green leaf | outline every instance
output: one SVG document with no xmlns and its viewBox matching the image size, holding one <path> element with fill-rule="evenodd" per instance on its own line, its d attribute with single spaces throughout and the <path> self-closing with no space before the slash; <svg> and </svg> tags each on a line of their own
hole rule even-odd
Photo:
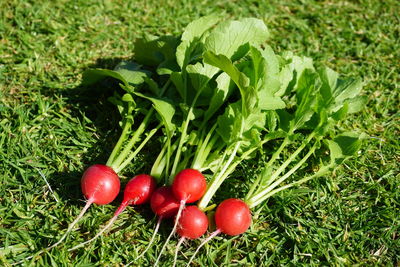
<svg viewBox="0 0 400 267">
<path fill-rule="evenodd" d="M 127 119 L 127 116 L 132 116 L 131 112 L 128 111 L 132 111 L 136 104 L 131 95 L 132 94 L 127 93 L 122 96 L 122 98 L 115 90 L 113 96 L 107 98 L 108 101 L 116 106 L 123 119 Z"/>
<path fill-rule="evenodd" d="M 276 110 L 279 119 L 278 128 L 285 132 L 289 132 L 290 128 L 290 124 L 293 119 L 294 116 L 291 114 L 285 109 L 280 109 L 282 110 Z"/>
<path fill-rule="evenodd" d="M 187 65 L 186 69 L 189 75 L 191 83 L 196 90 L 198 91 L 202 89 L 204 89 L 204 87 L 213 77 L 218 71 L 218 68 L 215 67 L 207 64 L 203 64 L 199 62 L 194 65 Z"/>
<path fill-rule="evenodd" d="M 205 116 L 204 120 L 207 121 L 212 117 L 227 99 L 230 94 L 231 90 L 231 80 L 229 76 L 225 73 L 221 73 L 216 79 L 217 87 L 213 90 L 213 94 L 209 103 L 208 108 L 205 113 L 204 116 Z"/>
<path fill-rule="evenodd" d="M 135 60 L 140 63 L 147 66 L 157 66 L 164 62 L 169 62 L 169 64 L 175 63 L 176 66 L 175 54 L 176 48 L 179 42 L 178 38 L 171 36 L 165 36 L 159 37 L 148 34 L 146 34 L 141 38 L 135 40 L 134 46 Z"/>
<path fill-rule="evenodd" d="M 158 85 L 153 79 L 147 77 L 145 78 L 145 82 L 148 86 L 148 88 L 154 95 L 158 96 L 161 96 L 161 90 Z"/>
<path fill-rule="evenodd" d="M 144 82 L 145 78 L 147 78 L 151 73 L 142 69 L 141 70 L 141 65 L 138 64 L 133 62 L 122 61 L 115 67 L 114 71 L 118 73 L 123 77 L 126 82 L 127 85 L 133 85 L 135 86 Z"/>
<path fill-rule="evenodd" d="M 335 96 L 335 102 L 339 103 L 343 103 L 345 100 L 353 98 L 357 96 L 361 91 L 363 84 L 361 80 L 362 79 L 352 79 L 350 78 L 345 80 L 339 79 L 338 80 L 337 85 L 334 89 L 333 95 Z"/>
<path fill-rule="evenodd" d="M 300 129 L 304 124 L 310 120 L 315 112 L 314 109 L 314 104 L 316 103 L 316 99 L 315 94 L 316 94 L 315 85 L 318 75 L 310 69 L 305 69 L 302 73 L 301 77 L 300 77 L 297 85 L 296 96 L 297 108 L 294 115 L 294 119 L 291 123 L 292 130 Z"/>
<path fill-rule="evenodd" d="M 239 88 L 241 90 L 243 90 L 250 85 L 249 78 L 241 72 L 235 67 L 230 59 L 224 55 L 221 54 L 217 55 L 215 53 L 208 51 L 206 51 L 203 56 L 204 62 L 213 66 L 217 67 L 223 71 L 226 72 Z"/>
<path fill-rule="evenodd" d="M 241 111 L 241 103 L 237 102 L 227 106 L 223 115 L 220 115 L 217 120 L 218 126 L 216 130 L 226 144 L 230 144 L 235 141 L 239 138 L 238 134 L 240 133 L 242 116 Z"/>
<path fill-rule="evenodd" d="M 166 99 L 147 96 L 141 93 L 137 92 L 135 92 L 135 94 L 143 98 L 150 100 L 153 104 L 154 109 L 155 109 L 161 118 L 162 121 L 164 126 L 165 126 L 166 132 L 170 139 L 176 127 L 175 124 L 172 120 L 175 113 L 175 107 L 171 102 Z"/>
<path fill-rule="evenodd" d="M 278 116 L 276 112 L 271 110 L 272 111 L 265 111 L 266 121 L 266 127 L 269 132 L 272 132 L 276 130 L 278 121 Z"/>
<path fill-rule="evenodd" d="M 284 66 L 280 74 L 281 88 L 276 95 L 281 95 L 286 94 L 291 91 L 296 91 L 298 84 L 299 80 L 303 73 L 307 69 L 314 70 L 313 62 L 311 58 L 295 56 L 292 52 L 284 52 L 281 58 L 284 62 L 285 68 Z"/>
<path fill-rule="evenodd" d="M 175 86 L 175 87 L 182 99 L 184 98 L 185 92 L 184 93 L 185 89 L 183 78 L 181 73 L 179 72 L 174 72 L 170 74 L 170 79 Z"/>
<path fill-rule="evenodd" d="M 365 108 L 366 104 L 367 104 L 368 98 L 365 96 L 358 96 L 356 97 L 355 97 L 346 101 L 347 104 L 348 102 L 348 113 L 355 113 L 360 111 Z"/>
<path fill-rule="evenodd" d="M 82 85 L 89 85 L 94 84 L 108 77 L 111 77 L 121 81 L 125 86 L 136 86 L 143 83 L 146 77 L 150 76 L 150 72 L 141 69 L 141 65 L 133 62 L 127 62 L 123 61 L 117 65 L 114 70 L 102 69 L 92 69 L 86 70 L 83 74 L 83 78 Z"/>
<path fill-rule="evenodd" d="M 365 136 L 352 132 L 346 132 L 337 136 L 332 140 L 327 140 L 330 151 L 331 163 L 334 164 L 341 164 L 345 159 L 354 155 L 360 150 L 362 142 L 362 138 Z"/>
<path fill-rule="evenodd" d="M 156 71 L 158 75 L 168 75 L 172 73 L 172 72 L 179 71 L 179 68 L 176 62 L 175 63 L 175 59 L 168 59 L 159 64 L 159 65 Z"/>
<path fill-rule="evenodd" d="M 348 113 L 349 106 L 346 102 L 340 109 L 333 113 L 332 114 L 331 116 L 334 120 L 339 121 L 345 118 Z"/>
<path fill-rule="evenodd" d="M 220 115 L 217 120 L 218 126 L 216 130 L 221 137 L 225 143 L 229 145 L 241 139 L 242 143 L 242 148 L 250 145 L 251 144 L 256 144 L 260 142 L 260 131 L 264 129 L 266 118 L 265 113 L 259 112 L 255 112 L 250 114 L 246 117 L 243 116 L 241 108 L 243 104 L 239 101 L 234 103 L 227 106 L 223 115 Z"/>
<path fill-rule="evenodd" d="M 279 70 L 279 63 L 277 58 L 272 50 L 269 46 L 266 46 L 264 50 L 259 49 L 252 46 L 250 49 L 250 53 L 252 61 L 252 65 L 247 68 L 245 72 L 250 78 L 250 83 L 257 91 L 259 107 L 263 110 L 272 110 L 285 108 L 286 104 L 280 97 L 274 94 L 280 89 Z"/>
<path fill-rule="evenodd" d="M 215 14 L 210 15 L 202 17 L 198 19 L 193 21 L 186 26 L 185 30 L 182 35 L 180 44 L 177 48 L 176 53 L 176 58 L 178 65 L 182 68 L 189 63 L 193 52 L 199 44 L 199 42 L 202 38 L 203 34 L 218 22 L 220 17 Z M 201 50 L 200 54 L 201 56 L 202 52 Z"/>
<path fill-rule="evenodd" d="M 128 93 L 127 93 L 123 95 L 121 99 L 123 100 L 121 101 L 128 102 L 134 102 L 134 100 L 132 94 Z"/>
<path fill-rule="evenodd" d="M 121 81 L 126 84 L 128 84 L 127 83 L 123 76 L 120 74 L 114 71 L 106 69 L 102 69 L 99 68 L 95 69 L 89 69 L 84 72 L 83 75 L 82 85 L 86 86 L 94 84 L 108 77 L 111 77 Z"/>
<path fill-rule="evenodd" d="M 269 37 L 269 32 L 266 26 L 262 20 L 251 18 L 247 18 L 239 21 L 229 21 L 221 23 L 214 29 L 211 32 L 205 41 L 205 50 L 210 51 L 217 55 L 221 54 L 226 56 L 228 58 L 233 60 L 241 57 L 248 52 L 248 43 L 257 46 L 265 42 Z"/>
<path fill-rule="evenodd" d="M 326 104 L 330 102 L 333 94 L 333 90 L 336 86 L 337 81 L 339 76 L 338 73 L 327 67 L 326 67 L 320 72 L 320 76 L 322 83 L 320 90 L 322 96 Z"/>
<path fill-rule="evenodd" d="M 230 59 L 223 55 L 215 55 L 214 53 L 207 51 L 203 56 L 205 62 L 209 64 L 217 67 L 227 73 L 239 88 L 241 94 L 242 104 L 242 115 L 246 118 L 250 114 L 257 108 L 258 104 L 258 98 L 257 93 L 254 87 L 249 86 L 249 78 L 244 74 L 237 69 L 233 64 Z"/>
<path fill-rule="evenodd" d="M 367 99 L 364 97 L 358 96 L 361 91 L 363 85 L 361 79 L 354 79 L 350 78 L 346 79 L 340 79 L 338 74 L 334 71 L 328 68 L 324 68 L 320 73 L 322 84 L 320 90 L 322 97 L 323 95 L 324 104 L 331 114 L 336 114 L 340 110 L 346 105 L 348 105 L 348 113 L 352 113 L 360 111 L 364 106 Z"/>
</svg>

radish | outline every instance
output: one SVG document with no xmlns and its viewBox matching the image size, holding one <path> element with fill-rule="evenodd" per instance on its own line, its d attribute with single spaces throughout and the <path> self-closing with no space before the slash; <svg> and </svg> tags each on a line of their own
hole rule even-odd
<svg viewBox="0 0 400 267">
<path fill-rule="evenodd" d="M 124 194 L 123 201 L 115 212 L 113 217 L 109 221 L 103 229 L 99 232 L 91 239 L 80 244 L 68 250 L 71 251 L 83 246 L 95 240 L 114 223 L 120 213 L 122 213 L 128 205 L 138 205 L 143 204 L 149 201 L 152 194 L 156 187 L 156 183 L 155 179 L 151 176 L 146 174 L 141 174 L 132 178 L 126 185 L 124 190 Z"/>
<path fill-rule="evenodd" d="M 205 213 L 196 206 L 186 206 L 182 212 L 181 216 L 178 223 L 177 232 L 182 238 L 196 239 L 203 235 L 207 231 L 208 223 L 208 219 Z"/>
<path fill-rule="evenodd" d="M 187 266 L 189 266 L 195 256 L 203 245 L 219 234 L 222 233 L 232 236 L 238 235 L 244 233 L 249 227 L 251 223 L 251 215 L 250 210 L 247 204 L 243 201 L 239 199 L 231 198 L 223 201 L 217 208 L 215 214 L 215 222 L 217 230 L 210 234 L 199 246 L 196 250 L 193 255 L 188 262 Z"/>
<path fill-rule="evenodd" d="M 120 180 L 118 176 L 113 169 L 105 165 L 96 164 L 89 167 L 84 173 L 81 180 L 81 188 L 83 193 L 87 200 L 86 204 L 79 215 L 76 218 L 69 226 L 66 233 L 62 236 L 60 240 L 45 250 L 49 250 L 55 247 L 61 243 L 79 220 L 81 219 L 86 211 L 90 206 L 93 203 L 100 205 L 104 205 L 109 203 L 113 201 L 119 193 L 120 187 Z"/>
<path fill-rule="evenodd" d="M 71 232 L 73 228 L 76 224 L 83 216 L 89 207 L 94 203 L 99 205 L 103 205 L 107 204 L 111 202 L 115 199 L 118 194 L 120 190 L 120 180 L 117 174 L 111 167 L 104 165 L 99 164 L 95 164 L 86 169 L 82 176 L 81 181 L 81 189 L 84 195 L 87 200 L 85 205 L 78 216 L 76 218 L 68 227 L 67 231 L 65 233 L 57 242 L 50 246 L 38 252 L 36 255 L 37 256 L 59 245 L 67 236 Z M 23 260 L 15 263 L 19 264 L 26 260 L 33 258 L 35 256 L 29 256 Z"/>
<path fill-rule="evenodd" d="M 177 213 L 179 209 L 180 203 L 175 197 L 170 186 L 163 186 L 156 189 L 153 193 L 150 200 L 150 205 L 152 210 L 159 218 L 155 227 L 154 232 L 148 245 L 144 251 L 136 258 L 136 260 L 143 256 L 151 246 L 154 241 L 155 237 L 157 233 L 162 220 L 164 219 L 173 217 Z"/>
<path fill-rule="evenodd" d="M 206 190 L 206 181 L 203 175 L 198 171 L 194 169 L 184 169 L 175 176 L 172 186 L 173 193 L 177 199 L 186 203 L 192 203 L 198 200 L 202 197 Z"/>
<path fill-rule="evenodd" d="M 159 260 L 165 248 L 172 236 L 176 231 L 178 223 L 180 219 L 182 211 L 184 208 L 186 203 L 192 203 L 198 200 L 202 197 L 206 190 L 207 184 L 204 176 L 197 170 L 188 168 L 190 169 L 185 169 L 179 172 L 175 177 L 171 187 L 174 195 L 180 202 L 179 208 L 178 210 L 173 228 L 170 234 L 164 244 L 162 248 L 154 266 L 157 266 Z"/>
<path fill-rule="evenodd" d="M 153 193 L 156 188 L 156 183 L 155 179 L 151 176 L 146 174 L 140 174 L 131 179 L 126 185 L 124 191 L 124 195 L 123 200 L 121 204 L 115 213 L 114 217 L 118 215 L 129 205 L 138 205 L 143 204 L 149 202 L 150 199 Z"/>
<path fill-rule="evenodd" d="M 245 232 L 249 227 L 251 223 L 251 216 L 250 209 L 244 201 L 233 198 L 229 198 L 231 199 L 224 200 L 217 208 L 215 215 L 215 222 L 218 230 L 223 233 L 233 236 L 241 234 Z"/>
<path fill-rule="evenodd" d="M 181 216 L 179 219 L 177 230 L 178 235 L 182 237 L 180 239 L 178 242 L 175 253 L 173 267 L 175 266 L 177 259 L 177 255 L 181 244 L 186 238 L 191 239 L 196 239 L 203 235 L 207 231 L 208 225 L 208 219 L 205 213 L 196 206 L 186 206 L 182 212 Z"/>
<path fill-rule="evenodd" d="M 152 211 L 158 216 L 163 218 L 170 218 L 174 216 L 177 212 L 179 208 L 180 203 L 175 197 L 170 186 L 163 186 L 155 190 L 151 197 L 150 204 Z"/>
</svg>

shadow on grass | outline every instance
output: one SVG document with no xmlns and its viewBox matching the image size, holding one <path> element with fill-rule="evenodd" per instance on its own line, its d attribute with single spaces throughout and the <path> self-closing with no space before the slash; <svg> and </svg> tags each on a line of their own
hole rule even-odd
<svg viewBox="0 0 400 267">
<path fill-rule="evenodd" d="M 84 166 L 89 166 L 97 163 L 104 164 L 118 140 L 121 130 L 119 123 L 121 118 L 117 108 L 107 100 L 116 91 L 121 94 L 124 92 L 119 85 L 120 81 L 112 78 L 105 78 L 105 79 L 93 85 L 89 86 L 80 85 L 74 88 L 58 92 L 67 102 L 67 106 L 70 116 L 79 118 L 80 122 L 85 121 L 85 116 L 91 121 L 90 125 L 96 129 L 96 143 L 89 147 L 81 157 L 82 162 Z M 122 61 L 131 61 L 144 62 L 151 67 L 145 68 L 155 73 L 153 66 L 156 66 L 167 58 L 163 53 L 172 53 L 178 44 L 176 37 L 170 36 L 163 36 L 156 39 L 139 38 L 135 42 L 134 48 L 142 52 L 134 51 L 137 57 L 128 59 L 118 57 L 112 58 L 103 58 L 99 59 L 93 64 L 86 67 L 86 69 L 92 68 L 113 69 Z M 53 174 L 49 181 L 51 185 L 57 188 L 61 188 L 60 197 L 65 200 L 74 199 L 82 199 L 79 186 L 81 173 L 65 171 L 67 172 Z M 149 172 L 153 162 L 157 155 L 158 149 L 152 149 L 152 142 L 150 142 L 142 150 L 138 158 L 123 171 L 127 173 L 131 170 L 138 171 Z M 51 97 L 54 95 L 54 90 L 50 88 L 43 88 L 41 92 L 46 96 Z M 151 138 L 157 140 L 157 135 Z M 142 121 L 138 117 L 136 121 Z M 150 162 L 150 164 L 144 164 L 144 162 Z"/>
<path fill-rule="evenodd" d="M 107 100 L 108 97 L 112 96 L 115 90 L 119 90 L 118 82 L 108 79 L 92 86 L 84 86 L 80 85 L 72 89 L 56 91 L 61 96 L 68 110 L 68 114 L 73 118 L 77 118 L 81 122 L 88 119 L 91 121 L 90 126 L 96 130 L 96 142 L 88 148 L 81 157 L 84 166 L 89 166 L 93 164 L 104 164 L 112 150 L 114 145 L 118 139 L 120 132 L 120 127 L 117 125 L 120 120 L 120 115 L 116 107 Z M 80 171 L 71 171 L 67 170 L 64 172 L 54 173 L 47 178 L 49 183 L 52 188 L 56 188 L 61 201 L 71 201 L 82 204 L 83 197 L 80 188 L 80 179 L 84 170 Z M 100 59 L 94 64 L 86 68 L 113 68 L 123 59 L 119 58 L 109 58 L 105 59 Z M 41 94 L 46 97 L 52 98 L 55 92 L 53 88 L 41 88 Z"/>
<path fill-rule="evenodd" d="M 47 88 L 41 88 L 41 95 L 54 100 L 55 93 L 61 97 L 64 102 L 63 107 L 65 106 L 68 110 L 68 115 L 73 118 L 77 118 L 79 123 L 88 119 L 90 120 L 89 127 L 95 129 L 96 141 L 90 145 L 84 153 L 82 153 L 80 158 L 84 168 L 94 164 L 105 164 L 112 150 L 118 139 L 121 132 L 119 125 L 121 117 L 115 105 L 109 102 L 107 98 L 113 95 L 114 91 L 123 92 L 117 81 L 110 79 L 106 79 L 92 86 L 86 86 L 80 85 L 72 89 L 55 91 L 57 89 Z M 65 171 L 58 172 L 54 172 L 45 177 L 51 188 L 57 192 L 60 207 L 65 203 L 68 206 L 75 206 L 79 209 L 83 208 L 85 199 L 81 191 L 80 181 L 84 169 L 80 170 L 69 170 L 67 162 L 65 165 Z M 111 204 L 111 209 L 115 210 L 121 202 L 123 189 L 128 180 L 135 174 L 130 170 L 148 172 L 150 168 L 144 162 L 153 162 L 147 157 L 153 157 L 155 149 L 148 148 L 144 148 L 139 159 L 126 169 L 123 174 L 128 176 L 121 176 L 121 192 Z M 36 226 L 33 231 L 37 246 L 43 248 L 55 243 L 60 235 L 60 227 L 54 227 L 51 223 L 46 226 L 42 224 Z M 91 237 L 95 234 L 94 229 L 98 224 L 102 225 L 108 221 L 102 221 L 95 217 L 90 218 L 85 216 L 88 220 L 96 220 L 95 224 L 86 225 L 78 223 L 79 227 L 79 232 L 84 236 Z M 112 69 L 120 62 L 127 59 L 115 58 L 109 58 L 105 59 L 100 59 L 94 64 L 86 68 L 97 68 Z M 152 221 L 154 215 L 146 204 L 140 206 L 134 207 L 136 213 L 148 222 Z M 49 210 L 49 214 L 58 218 L 63 225 L 61 228 L 67 229 L 68 225 L 72 220 L 66 219 L 67 215 L 59 215 L 60 208 L 53 210 Z M 125 221 L 122 225 L 109 231 L 110 235 L 125 228 L 135 223 L 135 216 L 129 216 L 129 219 Z M 35 214 L 43 219 L 46 225 L 48 222 L 48 215 L 40 214 Z M 97 208 L 90 213 L 99 215 L 102 212 L 97 205 L 93 205 Z M 40 235 L 41 229 L 46 229 L 46 237 Z M 32 169 L 33 175 L 38 176 L 36 167 L 36 170 Z M 74 211 L 74 217 L 79 214 Z M 104 214 L 103 218 L 108 217 Z M 54 238 L 47 238 L 50 236 Z"/>
</svg>

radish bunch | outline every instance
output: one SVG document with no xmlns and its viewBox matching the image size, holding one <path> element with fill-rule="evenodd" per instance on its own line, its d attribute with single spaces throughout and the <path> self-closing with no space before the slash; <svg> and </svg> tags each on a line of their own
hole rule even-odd
<svg viewBox="0 0 400 267">
<path fill-rule="evenodd" d="M 121 115 L 121 135 L 105 165 L 93 165 L 84 172 L 81 182 L 82 191 L 87 201 L 81 212 L 58 242 L 51 246 L 47 250 L 59 245 L 86 211 L 91 204 L 105 205 L 113 201 L 120 191 L 119 173 L 154 139 L 153 146 L 159 145 L 157 157 L 153 160 L 150 173 L 137 175 L 126 184 L 122 202 L 110 220 L 93 238 L 70 249 L 74 250 L 96 239 L 114 223 L 118 216 L 129 205 L 140 205 L 149 202 L 152 210 L 158 218 L 153 235 L 147 247 L 138 257 L 144 256 L 152 244 L 163 219 L 174 218 L 174 226 L 156 260 L 157 265 L 169 241 L 176 232 L 180 236 L 174 257 L 175 266 L 180 245 L 187 239 L 198 239 L 207 232 L 209 220 L 205 212 L 212 210 L 217 204 L 212 202 L 217 191 L 242 162 L 260 155 L 267 157 L 265 165 L 259 166 L 256 178 L 238 177 L 248 192 L 242 199 L 229 198 L 218 204 L 213 218 L 217 229 L 201 242 L 188 264 L 192 262 L 200 248 L 218 234 L 232 236 L 243 234 L 248 230 L 252 222 L 251 211 L 276 193 L 325 175 L 357 152 L 360 147 L 362 135 L 339 131 L 334 127 L 349 114 L 361 110 L 366 98 L 359 96 L 362 85 L 360 80 L 342 79 L 331 69 L 316 70 L 310 58 L 297 56 L 290 52 L 276 54 L 271 47 L 265 44 L 269 37 L 269 31 L 263 21 L 254 18 L 250 18 L 219 23 L 219 16 L 211 15 L 199 19 L 189 24 L 179 38 L 139 39 L 134 46 L 137 63 L 123 61 L 114 70 L 94 69 L 84 72 L 84 85 L 93 84 L 106 78 L 117 79 L 123 93 L 116 91 L 110 101 L 116 105 Z M 295 176 L 299 168 L 312 173 L 303 177 Z M 318 166 L 307 169 L 307 162 L 317 162 Z M 147 69 L 153 69 L 158 74 L 157 78 Z"/>
</svg>

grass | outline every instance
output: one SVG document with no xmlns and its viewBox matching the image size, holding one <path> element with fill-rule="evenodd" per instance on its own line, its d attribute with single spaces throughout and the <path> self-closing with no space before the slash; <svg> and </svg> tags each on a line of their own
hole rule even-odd
<svg viewBox="0 0 400 267">
<path fill-rule="evenodd" d="M 369 99 L 366 109 L 337 127 L 364 131 L 369 136 L 358 156 L 330 175 L 277 195 L 255 212 L 254 223 L 250 231 L 240 237 L 230 238 L 220 236 L 208 244 L 196 258 L 194 266 L 330 265 L 395 266 L 400 264 L 400 170 L 399 128 L 400 80 L 399 71 L 400 45 L 399 41 L 400 5 L 398 1 L 253 1 L 208 1 L 171 0 L 157 1 L 34 1 L 11 0 L 0 3 L 0 263 L 6 266 L 25 258 L 54 242 L 78 213 L 83 204 L 79 183 L 81 173 L 89 164 L 105 162 L 118 135 L 118 113 L 105 99 L 109 93 L 101 88 L 81 88 L 80 81 L 83 70 L 93 66 L 111 68 L 122 59 L 133 58 L 133 40 L 145 32 L 160 35 L 179 35 L 186 24 L 199 16 L 217 12 L 227 18 L 254 16 L 264 20 L 272 32 L 271 44 L 276 51 L 291 50 L 298 54 L 312 56 L 318 64 L 326 65 L 347 76 L 362 76 L 366 83 L 364 93 Z M 130 262 L 144 249 L 153 231 L 155 220 L 145 207 L 128 209 L 117 222 L 114 229 L 94 244 L 70 254 L 67 249 L 91 237 L 103 223 L 109 219 L 117 204 L 93 207 L 63 246 L 25 263 L 40 266 L 70 266 L 85 265 L 118 266 Z M 148 266 L 154 261 L 170 228 L 168 223 L 162 227 L 158 242 L 135 266 Z M 136 172 L 147 170 L 149 158 L 143 154 L 124 174 L 126 179 Z M 192 254 L 198 242 L 188 242 L 179 257 L 178 264 L 183 265 Z M 162 263 L 165 267 L 171 264 L 174 243 L 171 243 Z M 232 177 L 224 189 L 235 188 L 241 181 Z M 249 174 L 248 168 L 242 168 L 236 174 Z"/>
</svg>

